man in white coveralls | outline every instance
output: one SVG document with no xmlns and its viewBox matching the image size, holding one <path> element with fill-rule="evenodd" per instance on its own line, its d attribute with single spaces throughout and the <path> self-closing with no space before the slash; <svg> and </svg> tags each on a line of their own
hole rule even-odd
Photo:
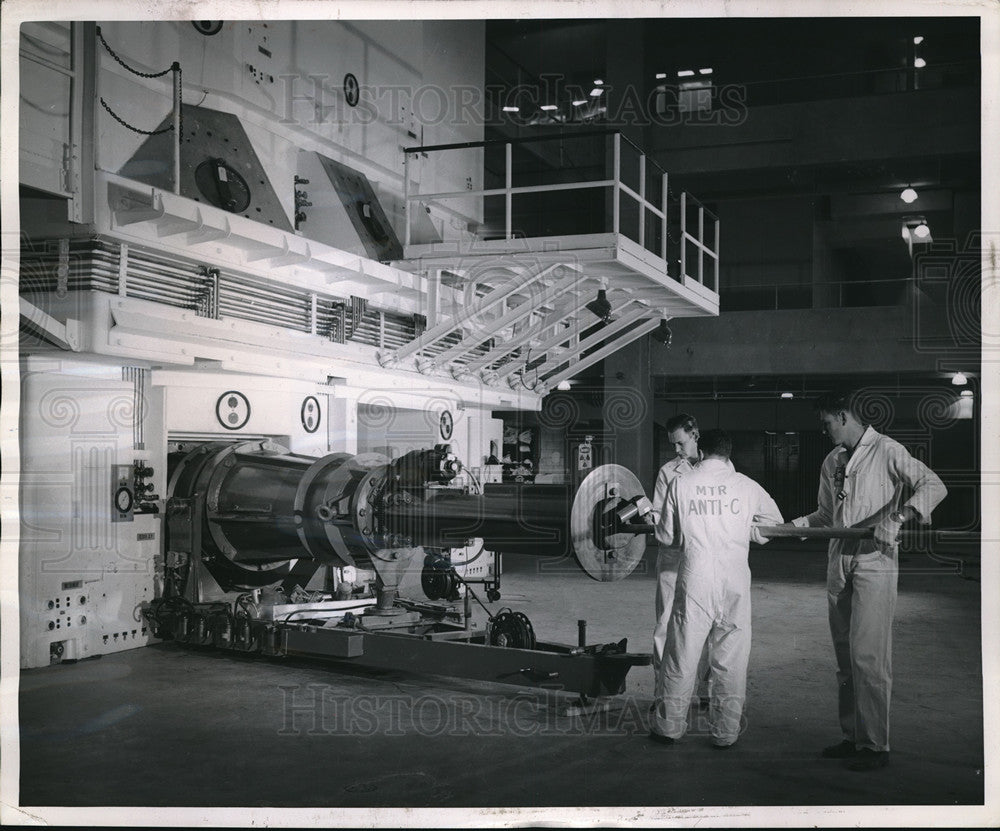
<svg viewBox="0 0 1000 831">
<path fill-rule="evenodd" d="M 823 750 L 822 757 L 844 759 L 851 770 L 866 771 L 885 767 L 889 761 L 889 708 L 892 682 L 891 633 L 897 592 L 898 560 L 897 536 L 903 523 L 915 517 L 928 524 L 932 511 L 948 493 L 939 477 L 894 440 L 865 424 L 858 410 L 858 396 L 853 391 L 823 395 L 815 404 L 824 430 L 835 446 L 821 466 L 817 510 L 791 521 L 796 526 L 875 528 L 872 539 L 831 539 L 829 543 L 827 586 L 829 621 L 837 664 L 839 716 L 844 740 Z"/>
<path fill-rule="evenodd" d="M 699 431 L 696 419 L 687 413 L 679 413 L 668 420 L 666 424 L 667 437 L 674 450 L 676 456 L 661 467 L 656 480 L 653 500 L 654 516 L 657 521 L 662 513 L 669 485 L 675 479 L 693 470 L 700 460 L 698 445 Z M 659 545 L 656 566 L 657 583 L 655 601 L 656 622 L 653 635 L 654 703 L 662 697 L 662 679 L 660 668 L 674 597 L 679 565 L 682 551 L 678 541 L 671 545 Z M 696 686 L 696 693 L 700 701 L 707 705 L 709 699 L 708 680 L 708 648 L 707 643 L 699 663 Z"/>
<path fill-rule="evenodd" d="M 710 650 L 710 720 L 713 746 L 721 749 L 732 747 L 738 739 L 746 691 L 746 677 L 751 641 L 750 571 L 748 563 L 749 541 L 767 542 L 752 526 L 780 524 L 783 520 L 774 500 L 758 483 L 734 470 L 729 460 L 733 444 L 725 430 L 704 430 L 698 444 L 703 459 L 697 467 L 671 483 L 655 533 L 660 544 L 671 545 L 680 540 L 683 550 L 661 668 L 663 694 L 657 703 L 650 739 L 669 745 L 686 733 L 689 704 L 695 686 L 698 663 L 707 642 Z"/>
</svg>

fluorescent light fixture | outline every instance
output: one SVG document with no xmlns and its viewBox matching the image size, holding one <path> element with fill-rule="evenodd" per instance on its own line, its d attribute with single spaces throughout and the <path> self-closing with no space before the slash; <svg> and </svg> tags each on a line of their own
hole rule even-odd
<svg viewBox="0 0 1000 831">
<path fill-rule="evenodd" d="M 513 112 L 519 112 L 519 108 L 516 106 L 504 106 L 501 111 L 510 113 Z"/>
<path fill-rule="evenodd" d="M 592 83 L 596 86 L 600 86 L 604 85 L 604 81 L 601 79 L 595 79 Z"/>
<path fill-rule="evenodd" d="M 909 205 L 918 198 L 917 192 L 911 187 L 906 187 L 900 194 L 900 199 Z"/>
<path fill-rule="evenodd" d="M 963 372 L 957 372 L 953 375 L 951 383 L 956 386 L 965 386 L 968 382 L 968 378 Z"/>
<path fill-rule="evenodd" d="M 915 36 L 913 39 L 913 44 L 918 45 L 922 43 L 924 39 L 923 36 Z"/>
<path fill-rule="evenodd" d="M 598 97 L 603 93 L 603 89 L 599 88 L 600 87 L 596 87 L 591 90 L 590 95 L 592 97 Z"/>
<path fill-rule="evenodd" d="M 559 109 L 557 105 L 548 104 L 546 105 L 540 105 L 540 109 L 544 111 L 551 111 Z"/>
<path fill-rule="evenodd" d="M 713 73 L 713 68 L 700 68 L 699 70 L 699 74 L 704 75 L 709 75 Z"/>
<path fill-rule="evenodd" d="M 696 73 L 692 70 L 680 70 L 676 73 L 678 77 L 689 77 L 694 75 Z"/>
<path fill-rule="evenodd" d="M 571 382 L 567 380 L 564 380 L 559 382 L 557 386 L 557 390 L 562 391 L 570 391 L 572 387 Z"/>
<path fill-rule="evenodd" d="M 587 99 L 581 99 L 572 101 L 572 106 L 577 107 L 582 106 L 588 103 Z"/>
<path fill-rule="evenodd" d="M 790 399 L 794 398 L 794 393 L 790 392 L 785 391 L 787 392 L 782 392 L 780 396 L 783 399 Z"/>
<path fill-rule="evenodd" d="M 913 229 L 913 235 L 919 239 L 925 239 L 930 237 L 930 230 L 928 225 L 924 222 L 922 222 Z"/>
<path fill-rule="evenodd" d="M 914 68 L 922 68 L 926 67 L 926 61 L 921 57 L 917 57 L 914 61 Z"/>
<path fill-rule="evenodd" d="M 667 73 L 656 73 L 655 78 L 658 80 L 662 80 L 666 78 L 667 77 Z"/>
</svg>

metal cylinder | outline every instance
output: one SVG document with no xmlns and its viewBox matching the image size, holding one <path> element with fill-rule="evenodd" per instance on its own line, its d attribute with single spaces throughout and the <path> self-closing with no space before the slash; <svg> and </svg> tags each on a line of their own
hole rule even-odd
<svg viewBox="0 0 1000 831">
<path fill-rule="evenodd" d="M 488 551 L 558 557 L 576 553 L 582 567 L 597 580 L 617 580 L 632 571 L 646 545 L 629 533 L 594 536 L 600 517 L 642 489 L 625 470 L 608 465 L 588 477 L 575 498 L 561 485 L 487 485 L 484 493 L 477 494 L 446 486 L 458 468 L 453 458 L 438 450 L 414 452 L 390 464 L 383 456 L 336 453 L 320 458 L 298 455 L 268 441 L 214 442 L 169 458 L 168 533 L 186 541 L 224 588 L 262 586 L 287 574 L 297 559 L 374 569 L 392 560 L 394 548 L 458 548 L 480 538 Z"/>
<path fill-rule="evenodd" d="M 560 556 L 572 553 L 569 523 L 571 500 L 568 488 L 561 485 L 487 486 L 483 494 L 468 494 L 446 489 L 432 491 L 427 498 L 393 502 L 385 507 L 384 514 L 386 527 L 391 532 L 409 539 L 415 545 L 450 548 L 464 546 L 468 540 L 481 538 L 486 549 L 503 553 L 521 553 L 548 556 Z"/>
</svg>

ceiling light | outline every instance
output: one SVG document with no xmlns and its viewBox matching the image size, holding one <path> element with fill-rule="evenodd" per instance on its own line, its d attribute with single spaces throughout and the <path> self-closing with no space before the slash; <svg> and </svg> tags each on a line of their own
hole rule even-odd
<svg viewBox="0 0 1000 831">
<path fill-rule="evenodd" d="M 963 372 L 957 372 L 953 375 L 951 383 L 956 386 L 965 386 L 968 382 L 968 378 Z"/>
<path fill-rule="evenodd" d="M 600 87 L 596 87 L 591 90 L 590 95 L 592 97 L 597 97 L 601 95 L 603 91 Z"/>
<path fill-rule="evenodd" d="M 713 69 L 711 68 L 700 68 L 698 72 L 702 75 L 709 75 L 713 73 Z"/>
<path fill-rule="evenodd" d="M 651 337 L 658 342 L 670 348 L 672 341 L 672 332 L 667 325 L 667 321 L 665 319 L 661 319 L 659 327 L 651 333 Z"/>
<path fill-rule="evenodd" d="M 582 106 L 588 103 L 587 99 L 578 99 L 580 100 L 576 100 L 572 101 L 572 106 L 573 106 L 577 107 Z"/>
<path fill-rule="evenodd" d="M 551 111 L 559 109 L 557 105 L 548 104 L 546 105 L 540 105 L 540 109 L 544 111 Z"/>
<path fill-rule="evenodd" d="M 599 289 L 596 298 L 589 303 L 586 304 L 585 308 L 592 312 L 594 315 L 606 323 L 610 321 L 610 314 L 612 307 L 606 296 L 606 289 Z"/>
<path fill-rule="evenodd" d="M 924 39 L 923 36 L 915 36 L 913 39 L 913 44 L 918 45 L 922 43 Z"/>
<path fill-rule="evenodd" d="M 656 73 L 655 78 L 658 80 L 662 80 L 666 78 L 667 77 L 667 73 Z"/>
<path fill-rule="evenodd" d="M 560 391 L 570 391 L 572 387 L 571 382 L 567 380 L 563 380 L 558 383 L 556 388 Z"/>
<path fill-rule="evenodd" d="M 926 61 L 921 57 L 917 57 L 914 61 L 914 68 L 924 68 L 926 65 Z"/>
<path fill-rule="evenodd" d="M 519 108 L 516 106 L 504 106 L 501 111 L 510 113 L 513 112 L 519 112 Z"/>
<path fill-rule="evenodd" d="M 687 77 L 692 76 L 696 73 L 692 70 L 680 70 L 676 73 L 678 77 Z"/>
<path fill-rule="evenodd" d="M 919 239 L 926 239 L 930 237 L 930 230 L 928 225 L 924 222 L 922 222 L 913 229 L 913 235 Z"/>
<path fill-rule="evenodd" d="M 602 86 L 605 82 L 601 79 L 595 79 L 592 83 L 596 86 Z"/>
<path fill-rule="evenodd" d="M 960 397 L 965 398 L 970 398 L 974 396 L 973 390 L 964 390 L 960 392 Z"/>
<path fill-rule="evenodd" d="M 780 396 L 783 399 L 793 399 L 795 395 L 791 392 L 789 392 L 785 391 L 787 392 L 782 392 Z"/>
<path fill-rule="evenodd" d="M 918 197 L 917 192 L 911 187 L 906 187 L 900 194 L 900 199 L 906 203 L 909 204 L 915 201 Z"/>
</svg>

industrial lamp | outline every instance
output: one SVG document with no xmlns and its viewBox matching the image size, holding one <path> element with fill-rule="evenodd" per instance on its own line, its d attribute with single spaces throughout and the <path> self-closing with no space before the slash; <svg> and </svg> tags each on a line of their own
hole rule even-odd
<svg viewBox="0 0 1000 831">
<path fill-rule="evenodd" d="M 596 298 L 584 306 L 604 323 L 610 322 L 610 314 L 612 307 L 606 296 L 606 289 L 599 289 Z"/>
<path fill-rule="evenodd" d="M 661 319 L 659 327 L 650 334 L 653 339 L 669 348 L 672 342 L 672 330 L 667 326 L 667 322 L 665 319 Z"/>
</svg>

